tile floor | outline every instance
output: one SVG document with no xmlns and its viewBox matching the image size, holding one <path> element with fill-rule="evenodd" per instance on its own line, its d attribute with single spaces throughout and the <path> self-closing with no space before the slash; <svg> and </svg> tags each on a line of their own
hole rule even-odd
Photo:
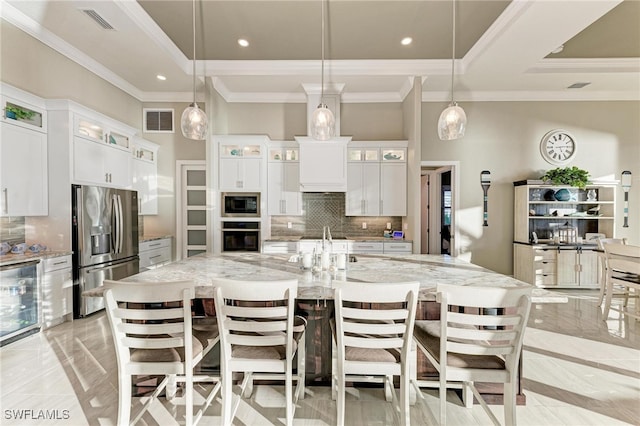
<svg viewBox="0 0 640 426">
<path fill-rule="evenodd" d="M 524 389 L 527 399 L 527 405 L 516 407 L 519 425 L 595 425 L 640 424 L 640 323 L 619 318 L 615 312 L 604 322 L 593 291 L 570 291 L 568 304 L 534 304 L 525 339 L 524 356 Z M 0 348 L 0 425 L 114 425 L 117 411 L 117 381 L 116 364 L 108 322 L 103 313 L 86 319 L 64 324 Z M 234 425 L 278 425 L 284 423 L 283 390 L 282 386 L 257 386 L 251 399 L 242 401 Z M 393 411 L 384 400 L 382 390 L 373 388 L 351 388 L 347 397 L 346 425 L 393 425 Z M 305 398 L 296 409 L 294 425 L 335 425 L 335 404 L 327 387 L 309 387 Z M 449 425 L 491 424 L 479 405 L 466 410 L 454 392 L 449 393 L 447 410 Z M 165 425 L 174 423 L 182 414 L 179 397 L 173 402 L 156 403 L 140 423 Z M 417 404 L 411 408 L 411 424 L 434 424 L 438 401 L 436 390 L 424 390 L 426 405 Z M 219 424 L 220 405 L 214 401 L 200 424 Z M 498 418 L 503 419 L 502 406 L 491 406 Z"/>
</svg>

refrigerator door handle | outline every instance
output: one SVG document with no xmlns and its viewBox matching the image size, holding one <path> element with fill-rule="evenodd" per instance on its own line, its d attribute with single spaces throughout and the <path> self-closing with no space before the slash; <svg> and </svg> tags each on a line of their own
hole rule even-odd
<svg viewBox="0 0 640 426">
<path fill-rule="evenodd" d="M 118 205 L 118 223 L 119 221 L 118 228 L 119 240 L 118 253 L 122 253 L 123 248 L 124 234 L 124 220 L 122 204 L 122 200 L 120 195 L 117 195 Z"/>
<path fill-rule="evenodd" d="M 120 240 L 120 230 L 118 202 L 117 195 L 113 194 L 112 197 L 112 211 L 113 233 L 114 236 L 113 241 L 113 253 L 116 254 L 119 252 Z"/>
</svg>

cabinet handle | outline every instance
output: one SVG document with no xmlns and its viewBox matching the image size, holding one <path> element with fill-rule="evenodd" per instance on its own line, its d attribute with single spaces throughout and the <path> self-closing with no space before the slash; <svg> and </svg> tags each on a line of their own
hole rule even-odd
<svg viewBox="0 0 640 426">
<path fill-rule="evenodd" d="M 105 182 L 109 182 L 108 178 L 109 174 L 107 173 L 105 173 Z"/>
<path fill-rule="evenodd" d="M 8 188 L 3 188 L 4 206 L 4 214 L 8 214 Z"/>
<path fill-rule="evenodd" d="M 154 256 L 150 256 L 150 260 L 151 259 L 157 258 L 163 256 L 161 255 L 156 255 Z"/>
<path fill-rule="evenodd" d="M 363 198 L 361 201 L 361 213 L 364 214 L 366 213 L 365 201 Z"/>
<path fill-rule="evenodd" d="M 149 248 L 150 247 L 160 246 L 162 244 L 160 243 L 155 243 L 153 244 L 149 244 Z"/>
</svg>

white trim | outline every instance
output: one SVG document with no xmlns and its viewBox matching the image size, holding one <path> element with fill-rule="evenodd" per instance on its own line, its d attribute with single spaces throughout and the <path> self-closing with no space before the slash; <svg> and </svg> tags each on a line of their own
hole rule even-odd
<svg viewBox="0 0 640 426">
<path fill-rule="evenodd" d="M 142 118 L 143 125 L 142 126 L 142 133 L 166 133 L 171 134 L 175 133 L 175 108 L 166 108 L 146 107 L 142 107 L 142 113 L 143 117 Z M 171 112 L 171 130 L 151 130 L 147 128 L 147 112 Z"/>
<path fill-rule="evenodd" d="M 528 69 L 526 73 L 635 73 L 640 72 L 640 58 L 580 58 L 574 59 L 550 58 L 541 60 L 533 67 Z"/>
<path fill-rule="evenodd" d="M 461 190 L 460 181 L 460 176 L 461 172 L 460 161 L 454 160 L 430 161 L 423 160 L 420 163 L 421 170 L 424 167 L 450 168 L 452 175 L 452 188 L 453 192 L 452 205 L 452 219 L 453 237 L 450 248 L 451 256 L 456 257 L 460 254 L 460 249 L 459 245 L 460 241 L 460 233 L 458 221 L 460 205 L 460 194 Z M 434 192 L 432 188 L 430 190 L 430 194 Z M 433 245 L 429 244 L 430 251 Z M 429 234 L 433 234 L 433 228 L 432 232 Z"/>
<path fill-rule="evenodd" d="M 176 160 L 175 177 L 175 186 L 174 191 L 175 195 L 176 217 L 176 261 L 183 259 L 184 251 L 183 242 L 184 220 L 183 216 L 185 212 L 182 205 L 183 175 L 183 168 L 186 166 L 192 166 L 203 167 L 207 176 L 204 180 L 208 181 L 208 174 L 206 161 L 198 160 Z M 207 222 L 206 232 L 208 240 L 210 234 L 209 230 L 212 225 Z M 207 221 L 209 221 L 210 217 L 207 213 Z"/>
<path fill-rule="evenodd" d="M 42 26 L 37 22 L 3 0 L 0 10 L 1 17 L 5 20 L 58 52 L 73 61 L 137 99 L 142 100 L 144 93 L 128 82 L 101 64 L 48 30 Z"/>
</svg>

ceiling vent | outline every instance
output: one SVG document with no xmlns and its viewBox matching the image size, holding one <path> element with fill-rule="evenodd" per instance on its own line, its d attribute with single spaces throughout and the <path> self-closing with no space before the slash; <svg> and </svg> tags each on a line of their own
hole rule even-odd
<svg viewBox="0 0 640 426">
<path fill-rule="evenodd" d="M 174 109 L 144 108 L 143 111 L 143 127 L 145 133 L 174 133 L 174 129 L 173 125 L 174 121 Z"/>
<path fill-rule="evenodd" d="M 592 84 L 589 82 L 577 82 L 567 87 L 570 89 L 580 89 L 586 86 Z"/>
<path fill-rule="evenodd" d="M 109 30 L 114 30 L 114 27 L 108 22 L 100 15 L 95 10 L 91 9 L 81 9 L 84 13 L 92 19 L 100 26 L 104 29 Z"/>
</svg>

